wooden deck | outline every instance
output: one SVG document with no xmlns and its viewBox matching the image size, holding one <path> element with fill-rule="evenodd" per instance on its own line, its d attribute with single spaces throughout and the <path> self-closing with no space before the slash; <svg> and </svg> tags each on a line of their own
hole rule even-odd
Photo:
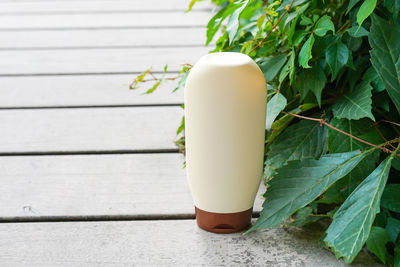
<svg viewBox="0 0 400 267">
<path fill-rule="evenodd" d="M 183 266 L 206 265 L 214 266 L 251 265 L 274 266 L 345 266 L 344 261 L 337 261 L 333 255 L 316 245 L 320 229 L 278 228 L 242 236 L 241 234 L 219 235 L 208 233 L 197 228 L 194 218 L 194 210 L 182 164 L 184 160 L 174 143 L 176 129 L 180 122 L 182 113 L 183 92 L 170 93 L 176 84 L 172 81 L 152 95 L 141 96 L 142 91 L 129 91 L 128 87 L 134 76 L 151 66 L 154 72 L 160 72 L 167 62 L 172 76 L 182 63 L 193 63 L 210 49 L 205 48 L 205 26 L 211 15 L 209 3 L 199 3 L 190 14 L 183 14 L 188 4 L 186 0 L 51 0 L 0 0 L 0 259 L 0 266 L 113 266 L 174 265 Z M 373 265 L 367 254 L 362 254 L 357 260 L 359 266 Z M 259 195 L 255 205 L 255 215 L 260 211 L 262 199 Z"/>
</svg>

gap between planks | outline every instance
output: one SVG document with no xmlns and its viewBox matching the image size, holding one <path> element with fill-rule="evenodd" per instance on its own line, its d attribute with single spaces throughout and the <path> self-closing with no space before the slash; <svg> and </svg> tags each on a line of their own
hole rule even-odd
<svg viewBox="0 0 400 267">
<path fill-rule="evenodd" d="M 0 1 L 0 15 L 11 15 L 44 14 L 50 14 L 73 13 L 79 12 L 84 13 L 94 13 L 109 12 L 113 13 L 142 12 L 186 12 L 190 2 L 183 0 L 175 0 L 161 1 L 157 0 L 135 1 L 130 0 L 98 1 L 89 1 L 85 0 L 81 1 L 67 1 L 15 1 L 11 2 L 5 1 Z M 210 12 L 214 5 L 204 1 L 194 5 L 191 12 Z"/>
<path fill-rule="evenodd" d="M 23 28 L 25 27 L 17 28 L 6 28 L 8 27 L 0 28 L 0 32 L 20 31 L 24 32 L 25 31 L 67 31 L 74 30 L 78 31 L 80 30 L 84 31 L 91 30 L 126 30 L 155 29 L 161 30 L 164 29 L 196 29 L 200 28 L 204 29 L 205 26 L 201 24 L 196 24 L 194 25 L 152 25 L 134 26 L 136 25 L 128 26 L 89 26 L 69 27 L 71 26 L 65 27 L 55 27 L 49 28 L 39 27 L 35 27 Z"/>
<path fill-rule="evenodd" d="M 163 107 L 100 108 L 47 109 L 40 109 L 0 110 L 0 123 L 3 129 L 0 133 L 0 154 L 28 154 L 40 151 L 48 153 L 74 153 L 82 151 L 101 153 L 109 151 L 137 151 L 177 149 L 174 143 L 176 139 L 176 128 L 180 125 L 183 113 L 182 108 L 175 106 L 167 106 Z"/>
<path fill-rule="evenodd" d="M 115 14 L 79 14 L 57 15 L 48 15 L 44 16 L 40 15 L 10 16 L 0 16 L 0 29 L 22 29 L 49 28 L 47 29 L 78 27 L 76 28 L 99 27 L 124 27 L 128 26 L 135 27 L 158 26 L 178 26 L 182 25 L 191 26 L 195 26 L 200 25 L 205 26 L 210 18 L 209 12 L 198 12 L 191 14 L 186 14 L 182 12 L 170 13 L 156 13 L 152 16 L 150 12 L 148 13 L 136 13 L 131 15 L 127 13 Z"/>
<path fill-rule="evenodd" d="M 22 51 L 37 50 L 41 51 L 62 50 L 80 50 L 103 49 L 130 49 L 159 48 L 202 48 L 206 47 L 202 44 L 186 44 L 182 45 L 176 44 L 169 45 L 123 45 L 117 46 L 119 45 L 103 46 L 64 46 L 54 47 L 50 46 L 46 47 L 47 46 L 37 47 L 0 47 L 0 50 L 11 51 Z"/>
<path fill-rule="evenodd" d="M 144 46 L 149 47 L 173 46 L 177 45 L 181 46 L 204 45 L 206 42 L 206 27 L 200 28 L 180 28 L 152 29 L 130 29 L 108 30 L 85 30 L 71 31 L 65 30 L 59 31 L 55 30 L 37 31 L 18 31 L 0 32 L 0 48 L 15 48 L 13 49 L 35 48 L 39 49 L 44 47 L 55 48 L 100 47 L 140 47 Z M 174 38 L 169 37 L 174 36 Z"/>
<path fill-rule="evenodd" d="M 138 49 L 102 49 L 80 50 L 49 50 L 45 52 L 36 50 L 28 51 L 0 51 L 0 56 L 2 59 L 0 63 L 0 73 L 4 76 L 16 74 L 47 74 L 51 73 L 55 74 L 66 73 L 74 74 L 79 73 L 130 73 L 141 72 L 151 67 L 155 71 L 161 72 L 167 63 L 169 71 L 175 72 L 181 70 L 182 64 L 189 63 L 193 64 L 203 55 L 208 53 L 209 48 L 196 47 L 176 48 L 156 48 L 150 49 L 146 48 Z"/>
<path fill-rule="evenodd" d="M 21 12 L 0 12 L 1 17 L 2 16 L 35 16 L 39 15 L 43 16 L 50 15 L 67 15 L 72 14 L 70 15 L 81 14 L 124 14 L 147 13 L 185 13 L 186 9 L 174 8 L 176 9 L 153 9 L 149 10 L 143 9 L 144 10 L 139 9 L 123 10 L 105 10 L 83 11 L 40 11 L 28 12 L 30 11 L 25 12 L 21 11 Z M 191 11 L 191 13 L 201 12 L 202 13 L 206 12 L 208 13 L 212 12 L 210 8 L 205 8 L 201 9 L 196 9 Z"/>
<path fill-rule="evenodd" d="M 183 101 L 179 103 L 175 103 L 155 104 L 130 104 L 102 105 L 86 105 L 64 106 L 21 106 L 5 107 L 1 107 L 0 105 L 0 110 L 12 110 L 31 109 L 72 109 L 76 108 L 80 109 L 89 108 L 121 108 L 142 107 L 167 107 L 174 106 L 178 107 L 183 105 Z"/>
<path fill-rule="evenodd" d="M 35 156 L 0 157 L 0 177 L 3 185 L 0 189 L 0 221 L 7 222 L 48 221 L 123 220 L 144 220 L 182 218 L 194 218 L 194 210 L 193 203 L 186 177 L 186 171 L 182 168 L 184 159 L 182 154 L 175 153 L 161 154 L 152 154 L 78 155 L 60 155 L 55 157 L 51 155 Z M 254 206 L 255 216 L 261 209 L 265 187 L 260 185 Z"/>
<path fill-rule="evenodd" d="M 129 85 L 136 76 L 132 74 L 130 75 L 81 75 L 73 76 L 69 75 L 55 76 L 36 76 L 0 77 L 0 109 L 25 109 L 30 108 L 34 109 L 69 108 L 97 108 L 108 107 L 113 108 L 122 107 L 126 108 L 133 107 L 144 107 L 148 106 L 157 107 L 161 107 L 178 106 L 183 103 L 183 88 L 173 93 L 171 92 L 179 85 L 177 80 L 169 80 L 162 84 L 156 91 L 151 94 L 144 94 L 145 91 L 153 86 L 155 82 L 149 82 L 142 85 L 137 90 L 129 90 Z M 177 76 L 177 74 L 166 74 L 165 78 L 172 78 Z M 161 77 L 160 72 L 156 75 Z"/>
<path fill-rule="evenodd" d="M 107 215 L 85 216 L 54 216 L 32 217 L 0 217 L 0 223 L 30 223 L 53 222 L 85 222 L 94 221 L 98 222 L 107 221 L 149 221 L 172 220 L 191 220 L 196 219 L 195 214 L 191 213 L 186 214 L 156 214 L 146 215 L 148 214 L 140 215 Z M 254 219 L 260 217 L 260 212 L 252 212 L 252 218 Z"/>
</svg>

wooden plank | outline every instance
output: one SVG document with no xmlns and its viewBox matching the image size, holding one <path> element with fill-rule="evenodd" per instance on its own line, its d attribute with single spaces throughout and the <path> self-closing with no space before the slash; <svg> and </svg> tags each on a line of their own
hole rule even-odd
<svg viewBox="0 0 400 267">
<path fill-rule="evenodd" d="M 204 27 L 212 14 L 209 12 L 195 12 L 187 14 L 183 12 L 142 12 L 140 13 L 114 13 L 110 14 L 104 13 L 82 14 L 67 14 L 45 15 L 32 15 L 10 16 L 4 15 L 0 16 L 0 30 L 15 30 L 22 29 L 26 30 L 43 29 L 50 29 L 99 28 L 125 28 L 129 27 L 133 28 L 154 27 L 192 27 Z"/>
<path fill-rule="evenodd" d="M 176 129 L 180 123 L 183 110 L 179 107 L 174 106 L 170 107 L 141 107 L 119 108 L 82 108 L 19 110 L 0 110 L 0 124 L 2 128 L 0 135 L 0 153 L 72 152 L 87 151 L 101 152 L 112 151 L 172 150 L 176 148 L 174 141 Z"/>
<path fill-rule="evenodd" d="M 63 156 L 34 156 L 0 157 L 0 175 L 3 186 L 0 187 L 0 216 L 2 220 L 13 218 L 39 218 L 60 216 L 64 217 L 97 216 L 111 217 L 117 215 L 152 215 L 193 214 L 193 206 L 183 167 L 183 155 L 177 154 L 142 154 L 120 155 L 85 155 Z"/>
<path fill-rule="evenodd" d="M 38 50 L 32 51 L 0 51 L 0 75 L 21 74 L 51 74 L 70 73 L 74 74 L 79 73 L 127 73 L 142 72 L 151 66 L 153 71 L 162 71 L 166 63 L 169 66 L 168 71 L 177 71 L 181 69 L 181 64 L 186 63 L 195 63 L 200 57 L 208 52 L 211 48 L 195 47 L 189 47 L 187 48 L 144 48 L 122 49 L 100 49 L 78 50 L 52 50 L 42 51 Z"/>
<path fill-rule="evenodd" d="M 151 216 L 155 217 L 187 215 L 194 216 L 193 204 L 183 167 L 184 160 L 183 155 L 175 153 L 167 154 L 140 154 L 45 156 L 34 156 L 0 157 L 0 179 L 2 183 L 0 190 L 0 221 L 23 220 L 46 220 L 54 218 L 75 219 L 93 217 L 104 219 L 117 219 L 123 217 L 134 218 Z M 262 204 L 262 193 L 266 190 L 262 185 L 254 208 L 256 212 L 260 211 Z"/>
<path fill-rule="evenodd" d="M 85 48 L 118 47 L 141 47 L 145 46 L 149 47 L 160 46 L 200 46 L 205 44 L 206 38 L 206 28 L 172 28 L 170 29 L 130 29 L 90 30 L 67 30 L 59 31 L 55 30 L 47 31 L 0 31 L 0 49 L 23 49 L 56 48 Z"/>
<path fill-rule="evenodd" d="M 177 85 L 177 81 L 167 81 L 158 88 L 154 93 L 147 95 L 142 94 L 155 83 L 149 82 L 144 84 L 136 90 L 129 90 L 129 85 L 133 80 L 136 75 L 131 75 L 93 75 L 71 76 L 37 76 L 15 77 L 0 77 L 0 108 L 27 107 L 51 107 L 96 106 L 129 105 L 150 105 L 179 104 L 183 104 L 183 89 L 179 90 L 174 93 L 171 92 Z M 169 75 L 165 77 L 176 77 L 176 75 Z"/>
<path fill-rule="evenodd" d="M 50 13 L 85 12 L 130 12 L 162 10 L 163 11 L 178 10 L 185 11 L 190 3 L 186 0 L 170 0 L 166 1 L 152 0 L 148 0 L 144 1 L 140 0 L 116 0 L 112 1 L 108 0 L 104 1 L 92 1 L 88 0 L 80 1 L 67 1 L 63 0 L 59 1 L 49 1 L 38 0 L 34 1 L 0 1 L 0 14 L 16 14 L 39 13 Z M 193 11 L 208 9 L 212 7 L 208 1 L 205 1 L 194 4 Z"/>
<path fill-rule="evenodd" d="M 322 231 L 316 227 L 305 229 L 292 228 L 286 229 L 280 227 L 249 234 L 244 236 L 240 233 L 223 235 L 205 232 L 197 227 L 194 220 L 177 220 L 161 221 L 152 221 L 75 222 L 63 223 L 32 223 L 0 224 L 0 260 L 4 266 L 158 266 L 272 266 L 280 267 L 287 266 L 349 266 L 341 260 L 336 260 L 335 256 L 327 250 L 319 247 L 317 243 Z M 358 256 L 352 266 L 380 266 L 365 252 Z"/>
</svg>

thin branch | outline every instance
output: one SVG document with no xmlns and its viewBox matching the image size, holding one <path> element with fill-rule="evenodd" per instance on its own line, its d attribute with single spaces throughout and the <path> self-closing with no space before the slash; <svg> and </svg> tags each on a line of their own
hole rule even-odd
<svg viewBox="0 0 400 267">
<path fill-rule="evenodd" d="M 350 134 L 335 127 L 328 123 L 323 119 L 320 119 L 308 117 L 291 113 L 283 111 L 281 112 L 298 118 L 319 122 L 321 126 L 324 125 L 333 129 L 358 141 L 366 144 L 375 148 L 383 151 L 386 153 L 393 153 L 393 151 L 385 147 L 379 146 L 364 140 Z M 395 140 L 399 141 L 399 139 L 397 137 Z M 390 143 L 392 142 L 387 142 Z"/>
<path fill-rule="evenodd" d="M 177 75 L 179 76 L 171 77 L 163 78 L 166 80 L 175 80 L 182 77 L 184 75 Z M 141 82 L 157 81 L 161 79 L 160 78 L 154 77 L 154 78 L 149 79 L 145 79 Z"/>
<path fill-rule="evenodd" d="M 388 141 L 381 132 L 376 125 L 377 124 L 374 124 L 372 125 L 377 132 L 383 140 L 383 141 L 388 142 Z M 395 147 L 390 143 L 387 144 L 393 149 L 396 149 L 396 147 Z"/>
<path fill-rule="evenodd" d="M 348 23 L 349 25 L 349 20 L 345 20 L 347 21 L 335 32 L 338 33 L 344 29 L 347 25 Z"/>
<path fill-rule="evenodd" d="M 381 120 L 381 121 L 389 123 L 397 126 L 400 127 L 400 124 L 395 122 L 393 122 L 386 120 Z"/>
<path fill-rule="evenodd" d="M 149 74 L 154 78 L 152 79 L 158 81 L 159 80 L 150 70 Z"/>
<path fill-rule="evenodd" d="M 269 36 L 274 30 L 280 22 L 282 19 L 290 9 L 294 2 L 294 0 L 292 0 L 288 7 L 281 16 L 278 20 L 273 26 L 271 29 L 263 39 L 262 41 L 258 42 L 258 44 L 247 54 L 251 54 L 252 52 L 263 44 Z"/>
</svg>

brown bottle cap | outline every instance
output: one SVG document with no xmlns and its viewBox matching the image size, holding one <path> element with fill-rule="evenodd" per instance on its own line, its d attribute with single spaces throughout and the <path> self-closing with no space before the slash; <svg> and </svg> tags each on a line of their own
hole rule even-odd
<svg viewBox="0 0 400 267">
<path fill-rule="evenodd" d="M 241 212 L 231 213 L 218 213 L 208 212 L 195 207 L 195 211 L 197 223 L 199 227 L 207 231 L 215 233 L 232 233 L 241 231 L 247 228 L 250 224 L 252 216 L 252 208 Z"/>
</svg>

